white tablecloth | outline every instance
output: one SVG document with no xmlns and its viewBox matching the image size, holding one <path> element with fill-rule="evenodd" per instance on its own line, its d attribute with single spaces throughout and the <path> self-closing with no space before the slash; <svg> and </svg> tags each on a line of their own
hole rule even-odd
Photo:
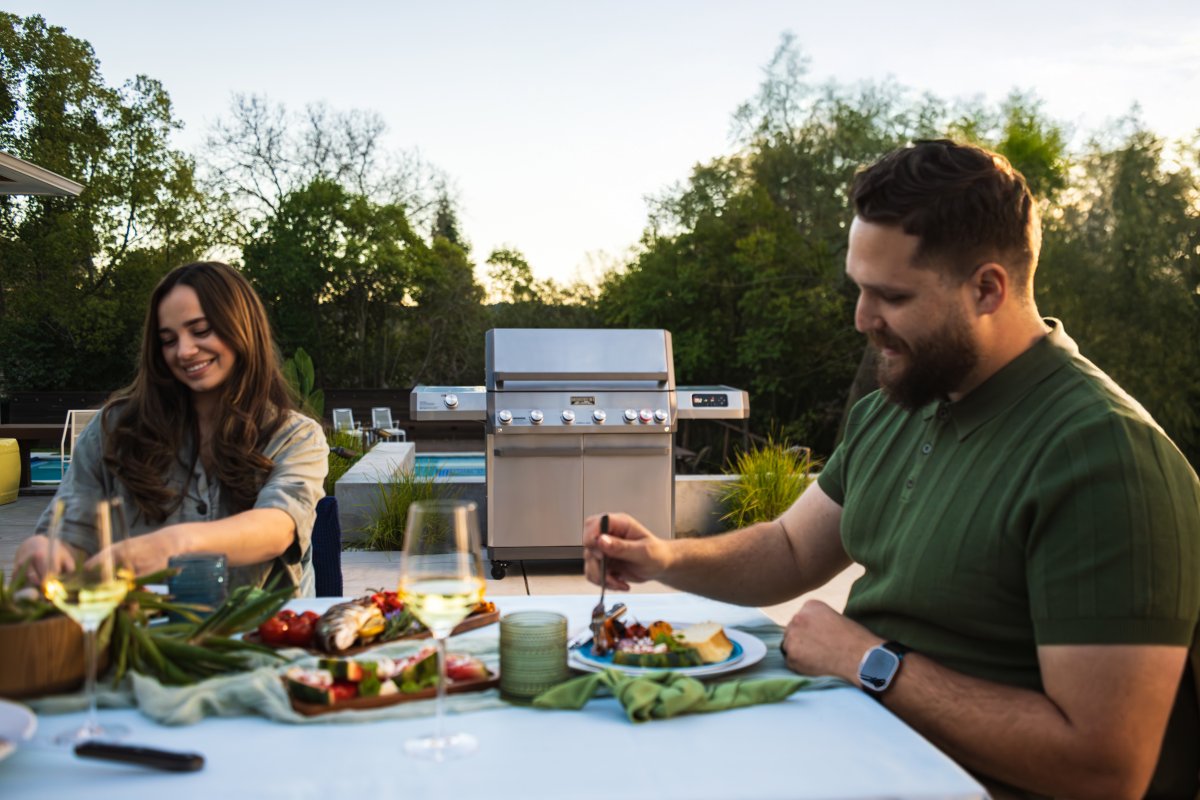
<svg viewBox="0 0 1200 800">
<path fill-rule="evenodd" d="M 0 798 L 211 800 L 242 798 L 529 798 L 693 800 L 743 798 L 983 798 L 984 790 L 962 769 L 881 706 L 853 687 L 798 693 L 781 703 L 634 725 L 613 698 L 595 699 L 583 711 L 549 711 L 512 707 L 447 717 L 448 728 L 472 732 L 480 741 L 479 751 L 467 759 L 439 764 L 415 761 L 403 752 L 403 740 L 429 731 L 429 718 L 346 725 L 285 725 L 254 716 L 208 720 L 178 729 L 157 725 L 134 711 L 102 711 L 102 721 L 120 722 L 133 730 L 128 742 L 203 753 L 208 763 L 200 773 L 175 774 L 83 759 L 45 742 L 53 733 L 81 723 L 83 714 L 41 717 L 39 736 L 0 764 Z M 717 621 L 728 626 L 762 625 L 762 612 L 679 594 L 623 596 L 640 620 Z M 586 596 L 496 597 L 501 612 L 529 609 L 557 610 L 568 615 L 572 631 L 584 628 L 595 598 Z M 496 636 L 493 626 L 467 636 Z M 324 601 L 305 601 L 296 606 L 320 608 Z"/>
</svg>

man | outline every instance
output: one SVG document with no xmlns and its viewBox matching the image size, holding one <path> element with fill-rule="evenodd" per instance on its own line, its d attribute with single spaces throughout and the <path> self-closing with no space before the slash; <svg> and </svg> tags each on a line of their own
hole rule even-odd
<svg viewBox="0 0 1200 800">
<path fill-rule="evenodd" d="M 880 390 L 854 406 L 843 441 L 819 477 L 779 519 L 713 538 L 661 540 L 627 515 L 613 514 L 607 536 L 591 518 L 584 531 L 586 573 L 599 583 L 601 551 L 609 557 L 609 589 L 653 578 L 684 590 L 744 605 L 771 605 L 818 587 L 855 561 L 866 567 L 842 614 L 812 599 L 788 623 L 782 645 L 789 667 L 800 673 L 838 675 L 865 690 L 1002 794 L 1090 797 L 1195 796 L 1198 782 L 1197 623 L 1200 618 L 1200 484 L 1185 459 L 1143 409 L 1079 353 L 1060 322 L 1040 317 L 1033 300 L 1033 278 L 1040 246 L 1038 210 L 1023 178 L 1000 155 L 946 141 L 930 141 L 898 150 L 856 175 L 846 272 L 860 290 L 854 322 L 880 353 Z"/>
</svg>

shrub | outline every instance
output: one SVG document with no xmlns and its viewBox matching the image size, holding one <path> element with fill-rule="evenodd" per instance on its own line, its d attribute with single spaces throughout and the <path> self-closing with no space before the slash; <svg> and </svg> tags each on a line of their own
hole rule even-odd
<svg viewBox="0 0 1200 800">
<path fill-rule="evenodd" d="M 408 510 L 412 502 L 422 500 L 453 499 L 459 492 L 449 484 L 436 482 L 432 474 L 401 470 L 396 473 L 392 482 L 381 484 L 373 506 L 373 521 L 366 527 L 367 537 L 364 546 L 370 550 L 400 551 L 403 547 Z"/>
<path fill-rule="evenodd" d="M 720 491 L 720 501 L 727 512 L 721 517 L 735 528 L 774 519 L 787 509 L 813 480 L 813 471 L 819 468 L 821 461 L 813 457 L 810 448 L 791 446 L 785 443 L 769 441 L 762 447 L 739 453 L 732 471 L 739 476 Z"/>
<path fill-rule="evenodd" d="M 326 495 L 334 497 L 336 481 L 342 477 L 363 455 L 358 451 L 362 444 L 361 438 L 355 434 L 344 432 L 327 432 L 327 441 L 330 448 L 328 459 L 328 471 L 324 485 Z"/>
</svg>

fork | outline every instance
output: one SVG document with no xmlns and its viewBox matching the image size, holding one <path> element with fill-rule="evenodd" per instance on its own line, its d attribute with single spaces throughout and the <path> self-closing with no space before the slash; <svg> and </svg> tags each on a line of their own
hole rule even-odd
<svg viewBox="0 0 1200 800">
<path fill-rule="evenodd" d="M 607 614 L 605 603 L 605 594 L 607 578 L 607 555 L 602 551 L 600 580 L 601 590 L 600 600 L 592 610 L 591 621 L 591 628 L 593 635 L 593 651 L 599 654 L 607 651 L 606 640 L 604 633 L 604 625 Z M 609 514 L 603 514 L 600 520 L 600 534 L 607 534 L 609 529 Z"/>
</svg>

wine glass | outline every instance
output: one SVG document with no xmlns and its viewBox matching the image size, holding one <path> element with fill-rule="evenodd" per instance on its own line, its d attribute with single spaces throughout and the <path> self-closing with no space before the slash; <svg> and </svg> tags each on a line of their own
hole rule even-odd
<svg viewBox="0 0 1200 800">
<path fill-rule="evenodd" d="M 80 556 L 72 568 L 67 567 L 71 558 L 61 559 L 59 554 L 70 549 L 62 534 L 68 507 L 63 499 L 55 499 L 49 529 L 48 565 L 43 586 L 44 595 L 65 614 L 80 625 L 85 634 L 86 676 L 85 692 L 89 703 L 86 721 L 82 727 L 59 734 L 54 740 L 56 744 L 70 745 L 93 739 L 116 739 L 129 733 L 125 726 L 101 726 L 98 719 L 95 686 L 97 666 L 96 633 L 101 624 L 123 600 L 130 587 L 132 575 L 115 561 L 112 545 L 122 540 L 127 533 L 121 500 L 100 500 L 95 506 L 95 529 L 98 551 L 93 557 Z"/>
<path fill-rule="evenodd" d="M 476 503 L 467 501 L 414 501 L 409 508 L 398 593 L 412 614 L 429 629 L 437 645 L 438 673 L 434 730 L 433 735 L 407 740 L 406 751 L 416 757 L 439 761 L 471 754 L 477 749 L 477 738 L 467 733 L 445 733 L 443 716 L 446 676 L 446 641 L 456 625 L 466 617 L 483 596 L 485 584 L 482 574 Z"/>
</svg>

